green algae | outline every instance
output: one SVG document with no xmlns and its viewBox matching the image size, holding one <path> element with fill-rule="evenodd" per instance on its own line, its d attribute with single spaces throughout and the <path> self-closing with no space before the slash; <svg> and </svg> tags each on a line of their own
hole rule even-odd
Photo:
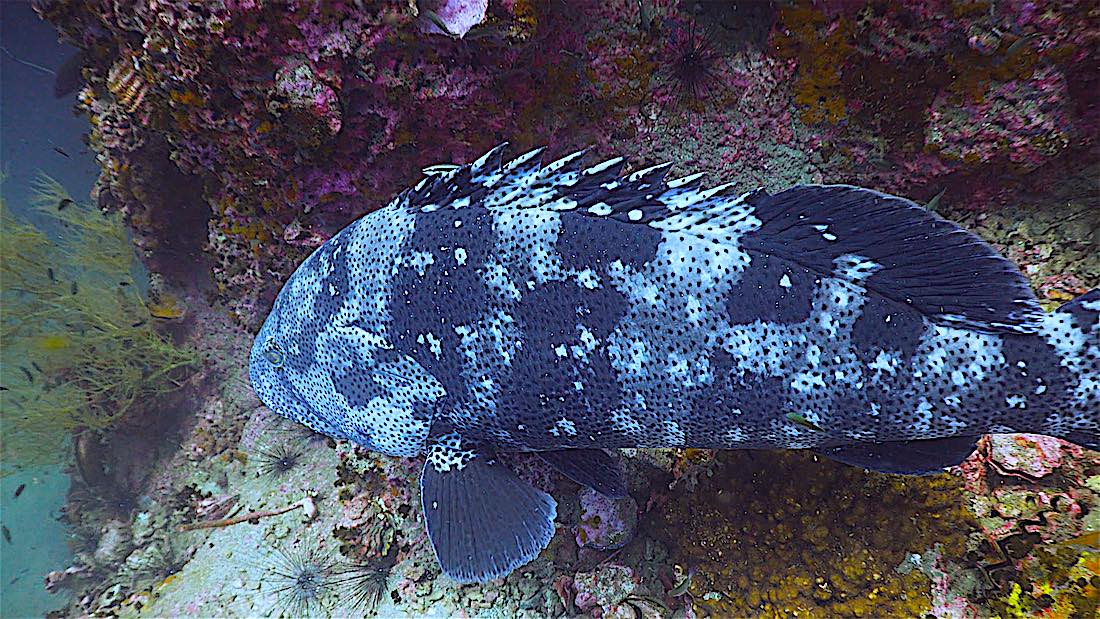
<svg viewBox="0 0 1100 619">
<path fill-rule="evenodd" d="M 158 396 L 178 388 L 187 368 L 198 361 L 196 354 L 175 344 L 156 330 L 134 273 L 136 259 L 121 216 L 102 214 L 89 205 L 75 201 L 59 183 L 43 175 L 36 179 L 29 209 L 40 224 L 16 216 L 0 199 L 0 270 L 3 310 L 0 327 L 4 363 L 0 369 L 3 432 L 1 476 L 24 467 L 63 461 L 65 440 L 70 434 L 108 430 L 123 420 L 151 410 Z"/>
</svg>

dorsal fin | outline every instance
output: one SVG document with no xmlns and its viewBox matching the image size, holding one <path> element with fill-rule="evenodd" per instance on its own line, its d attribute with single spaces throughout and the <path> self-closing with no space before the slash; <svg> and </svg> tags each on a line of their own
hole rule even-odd
<svg viewBox="0 0 1100 619">
<path fill-rule="evenodd" d="M 408 208 L 428 211 L 446 207 L 459 208 L 476 202 L 489 209 L 534 208 L 577 212 L 706 238 L 710 242 L 729 242 L 748 252 L 764 253 L 794 262 L 820 275 L 842 278 L 884 297 L 909 305 L 934 321 L 993 332 L 1035 333 L 1042 312 L 1026 280 L 1012 264 L 971 233 L 906 199 L 846 185 L 800 185 L 773 195 L 762 190 L 740 193 L 731 183 L 701 190 L 698 174 L 665 182 L 669 164 L 656 165 L 622 176 L 622 157 L 583 167 L 583 150 L 540 166 L 541 148 L 504 163 L 502 143 L 471 164 L 429 176 L 394 200 Z"/>
<path fill-rule="evenodd" d="M 791 260 L 811 270 L 846 279 L 880 295 L 910 306 L 938 322 L 961 325 L 983 331 L 1034 333 L 1043 313 L 1027 282 L 1014 265 L 973 234 L 906 199 L 848 185 L 804 185 L 771 195 L 761 191 L 745 199 L 760 224 L 739 240 L 745 251 L 759 251 Z"/>
</svg>

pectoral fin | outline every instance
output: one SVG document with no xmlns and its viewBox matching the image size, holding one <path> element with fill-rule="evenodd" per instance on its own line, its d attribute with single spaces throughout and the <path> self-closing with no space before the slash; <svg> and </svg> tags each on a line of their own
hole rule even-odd
<svg viewBox="0 0 1100 619">
<path fill-rule="evenodd" d="M 463 444 L 456 434 L 442 437 L 430 447 L 421 477 L 421 497 L 429 538 L 444 574 L 461 583 L 486 582 L 503 576 L 534 559 L 549 543 L 555 531 L 556 503 L 552 497 L 521 480 L 489 451 Z"/>
<path fill-rule="evenodd" d="M 924 475 L 938 473 L 947 467 L 958 465 L 975 450 L 978 437 L 965 436 L 937 439 L 874 443 L 863 443 L 816 449 L 815 452 L 825 457 L 847 464 L 885 473 L 912 475 Z"/>
<path fill-rule="evenodd" d="M 541 458 L 565 476 L 578 483 L 589 487 L 610 498 L 622 498 L 627 496 L 626 482 L 619 460 L 601 449 L 571 449 L 567 450 L 538 452 Z"/>
</svg>

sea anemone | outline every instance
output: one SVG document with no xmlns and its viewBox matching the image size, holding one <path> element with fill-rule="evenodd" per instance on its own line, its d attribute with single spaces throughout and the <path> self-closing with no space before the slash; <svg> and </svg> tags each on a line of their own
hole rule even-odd
<svg viewBox="0 0 1100 619">
<path fill-rule="evenodd" d="M 335 562 L 329 559 L 315 546 L 303 546 L 293 550 L 277 549 L 268 573 L 271 578 L 281 616 L 294 617 L 311 616 L 318 610 L 325 606 L 327 598 L 341 582 L 336 577 Z"/>
<path fill-rule="evenodd" d="M 282 443 L 270 449 L 259 451 L 259 460 L 258 471 L 260 475 L 273 478 L 279 478 L 293 470 L 298 464 L 303 455 L 302 451 L 287 446 Z"/>
<path fill-rule="evenodd" d="M 695 19 L 686 29 L 682 26 L 673 26 L 670 35 L 670 44 L 667 49 L 668 59 L 663 73 L 666 81 L 676 93 L 681 103 L 695 104 L 709 97 L 716 91 L 722 89 L 721 72 L 724 56 L 717 50 L 712 36 L 704 28 L 697 33 Z"/>
</svg>

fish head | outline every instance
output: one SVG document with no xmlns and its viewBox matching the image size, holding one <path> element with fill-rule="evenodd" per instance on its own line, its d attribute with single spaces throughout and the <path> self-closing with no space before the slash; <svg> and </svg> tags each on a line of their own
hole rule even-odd
<svg viewBox="0 0 1100 619">
<path fill-rule="evenodd" d="M 353 224 L 319 247 L 286 282 L 254 342 L 250 356 L 250 381 L 259 398 L 276 413 L 337 439 L 349 439 L 371 450 L 394 456 L 412 456 L 421 453 L 427 439 L 429 427 L 446 394 L 442 384 L 416 360 L 395 347 L 390 335 L 389 278 L 379 265 L 393 264 L 392 254 L 372 239 L 389 238 L 376 227 L 390 225 L 378 210 Z"/>
<path fill-rule="evenodd" d="M 303 381 L 308 381 L 308 377 L 297 372 L 294 368 L 303 368 L 305 361 L 301 355 L 300 347 L 294 345 L 287 326 L 294 322 L 283 318 L 279 308 L 281 304 L 278 300 L 274 309 L 264 323 L 252 346 L 249 361 L 249 377 L 252 388 L 261 401 L 273 411 L 286 418 L 307 426 L 313 430 L 338 439 L 347 438 L 340 425 L 331 421 L 317 409 L 310 395 L 308 387 L 303 389 Z"/>
</svg>

